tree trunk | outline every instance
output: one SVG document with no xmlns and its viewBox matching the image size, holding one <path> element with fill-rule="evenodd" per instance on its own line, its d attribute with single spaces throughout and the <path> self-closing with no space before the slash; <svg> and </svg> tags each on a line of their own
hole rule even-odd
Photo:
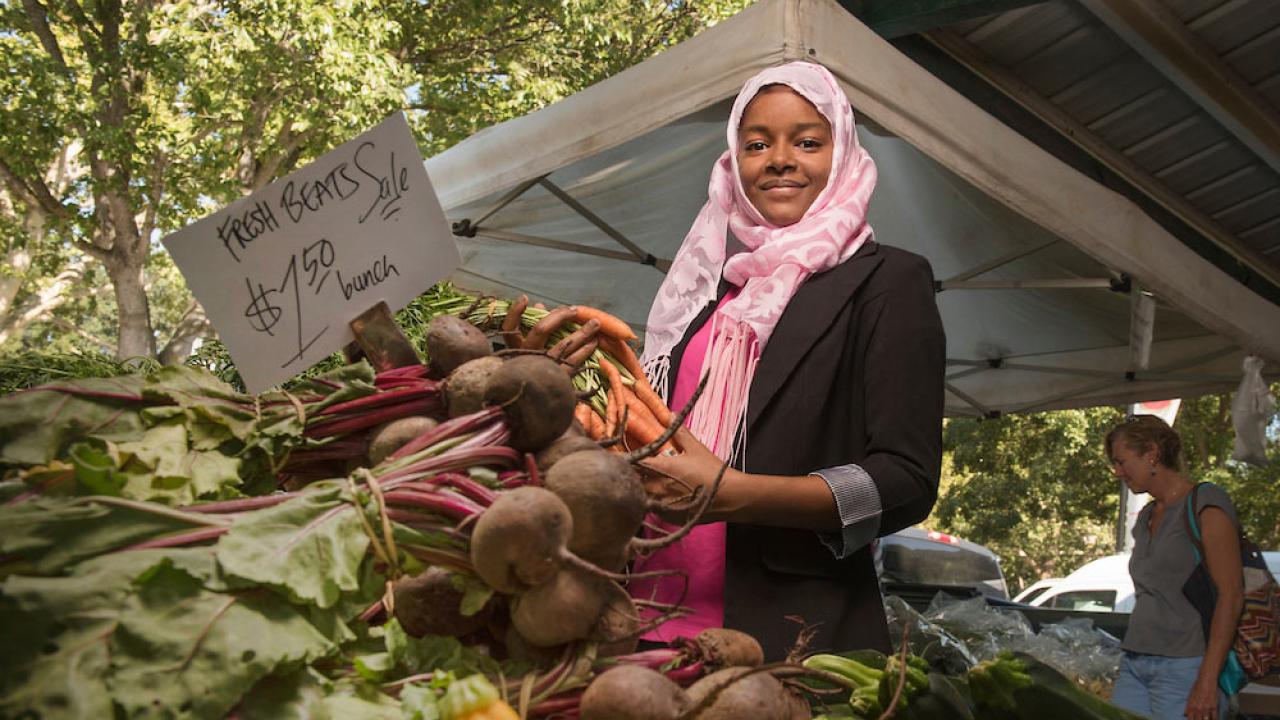
<svg viewBox="0 0 1280 720">
<path fill-rule="evenodd" d="M 159 353 L 159 361 L 165 365 L 178 365 L 183 363 L 190 357 L 197 339 L 209 336 L 212 332 L 212 324 L 208 319 L 203 308 L 198 302 L 194 302 L 182 319 L 173 334 L 170 340 Z"/>
<path fill-rule="evenodd" d="M 109 273 L 113 283 L 118 310 L 117 359 L 122 361 L 140 357 L 150 359 L 156 357 L 156 344 L 150 319 L 149 306 L 144 287 L 142 262 L 127 261 L 109 264 Z"/>
</svg>

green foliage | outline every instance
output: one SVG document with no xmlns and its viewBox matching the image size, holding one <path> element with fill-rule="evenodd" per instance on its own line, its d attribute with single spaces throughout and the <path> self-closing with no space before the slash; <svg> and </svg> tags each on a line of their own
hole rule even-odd
<svg viewBox="0 0 1280 720">
<path fill-rule="evenodd" d="M 482 128 L 531 111 L 628 67 L 746 6 L 748 1 L 519 0 L 513 3 L 250 0 L 97 6 L 88 12 L 72 1 L 0 4 L 0 56 L 9 70 L 0 80 L 0 161 L 5 168 L 0 217 L 0 254 L 21 251 L 30 259 L 11 295 L 0 285 L 0 344 L 42 348 L 71 338 L 122 355 L 150 355 L 145 343 L 172 336 L 192 302 L 184 284 L 155 240 L 292 170 L 373 125 L 395 110 L 408 110 L 425 154 L 437 153 Z M 64 291 L 36 303 L 55 276 L 70 271 Z M 14 307 L 30 300 L 38 311 L 20 321 Z M 136 317 L 118 311 L 126 303 L 140 312 Z"/>
<path fill-rule="evenodd" d="M 998 554 L 1011 588 L 1022 586 L 1044 576 L 1069 573 L 1084 562 L 1113 552 L 1119 488 L 1100 449 L 1101 440 L 1112 425 L 1123 418 L 1123 412 L 1109 408 L 1005 416 L 994 420 L 949 419 L 944 430 L 944 446 L 948 448 L 949 469 L 934 515 L 938 527 L 989 547 Z"/>
<path fill-rule="evenodd" d="M 218 544 L 217 557 L 221 566 L 231 575 L 281 589 L 297 602 L 304 602 L 322 609 L 332 607 L 343 592 L 355 592 L 359 587 L 361 568 L 370 541 L 349 501 L 349 490 L 334 480 L 312 486 L 315 490 L 282 504 L 247 514 L 239 518 Z"/>
<path fill-rule="evenodd" d="M 0 626 L 6 638 L 22 638 L 0 663 L 0 714 L 13 717 L 34 709 L 44 718 L 111 717 L 113 703 L 128 716 L 224 716 L 253 684 L 279 667 L 312 661 L 331 653 L 335 648 L 294 609 L 278 597 L 261 593 L 230 594 L 207 589 L 203 581 L 160 554 L 120 553 L 78 564 L 70 576 L 43 578 L 11 576 L 4 583 Z"/>
<path fill-rule="evenodd" d="M 1107 432 L 1125 416 L 1120 408 L 1096 408 L 1007 416 L 988 420 L 948 419 L 944 432 L 944 474 L 939 498 L 929 525 L 990 547 L 998 554 L 1011 590 L 1026 586 L 1040 578 L 1067 574 L 1090 560 L 1115 552 L 1115 530 L 1119 514 L 1119 485 L 1101 447 Z M 1184 399 L 1174 426 L 1183 440 L 1183 470 L 1193 481 L 1211 480 L 1223 486 L 1234 499 L 1244 530 L 1264 548 L 1280 548 L 1280 494 L 1274 491 L 1280 481 L 1280 441 L 1272 418 L 1267 467 L 1254 467 L 1229 460 L 1234 440 L 1228 394 Z M 1280 397 L 1280 385 L 1272 385 L 1272 393 Z"/>
<path fill-rule="evenodd" d="M 0 354 L 0 395 L 6 395 L 15 391 L 67 380 L 94 378 L 111 378 L 123 375 L 146 375 L 158 369 L 159 365 L 153 362 L 140 363 L 122 363 L 98 351 L 86 350 L 67 352 L 28 350 Z"/>
</svg>

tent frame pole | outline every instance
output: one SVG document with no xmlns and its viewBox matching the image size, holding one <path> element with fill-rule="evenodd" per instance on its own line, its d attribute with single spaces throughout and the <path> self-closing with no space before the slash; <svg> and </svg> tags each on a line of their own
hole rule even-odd
<svg viewBox="0 0 1280 720">
<path fill-rule="evenodd" d="M 653 266 L 665 274 L 670 266 L 670 262 L 658 258 L 641 248 L 553 182 L 549 180 L 547 176 L 542 176 L 535 181 L 585 219 L 628 250 L 642 264 Z"/>
<path fill-rule="evenodd" d="M 504 230 L 488 228 L 474 228 L 475 235 L 497 240 L 550 248 L 562 251 L 590 255 L 634 263 L 635 259 L 632 254 L 626 252 L 601 248 Z M 660 260 L 658 262 L 666 263 L 669 267 L 670 261 Z"/>
<path fill-rule="evenodd" d="M 1118 285 L 1114 278 L 1049 278 L 1014 280 L 947 280 L 937 283 L 938 292 L 948 290 L 970 290 L 1075 289 L 1099 289 L 1116 290 Z"/>
<path fill-rule="evenodd" d="M 1026 248 L 1019 249 L 985 262 L 966 271 L 953 276 L 942 281 L 944 285 L 948 283 L 952 283 L 969 280 L 1022 258 L 1036 253 L 1061 241 L 1056 237 L 1048 241 Z"/>
</svg>

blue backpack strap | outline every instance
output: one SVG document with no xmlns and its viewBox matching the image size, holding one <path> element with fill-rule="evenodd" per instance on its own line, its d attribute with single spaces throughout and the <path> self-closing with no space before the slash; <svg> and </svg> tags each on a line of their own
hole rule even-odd
<svg viewBox="0 0 1280 720">
<path fill-rule="evenodd" d="M 1193 545 L 1193 551 L 1197 564 L 1202 563 L 1203 547 L 1194 508 L 1200 487 L 1211 483 L 1203 482 L 1197 484 L 1188 495 L 1186 501 L 1186 513 L 1184 517 L 1184 524 L 1188 536 L 1191 540 Z"/>
</svg>

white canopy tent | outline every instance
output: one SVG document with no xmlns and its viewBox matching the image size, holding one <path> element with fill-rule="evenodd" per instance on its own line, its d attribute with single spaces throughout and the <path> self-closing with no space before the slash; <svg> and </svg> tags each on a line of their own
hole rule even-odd
<svg viewBox="0 0 1280 720">
<path fill-rule="evenodd" d="M 830 0 L 766 0 L 654 58 L 535 113 L 488 128 L 427 162 L 428 172 L 457 231 L 465 264 L 454 279 L 462 286 L 509 296 L 522 292 L 550 303 L 586 303 L 614 312 L 640 330 L 665 268 L 704 201 L 710 166 L 725 146 L 725 123 L 733 96 L 746 78 L 763 68 L 796 58 L 822 62 L 841 80 L 859 119 L 861 140 L 879 166 L 879 182 L 869 213 L 878 240 L 922 254 L 930 260 L 940 283 L 938 301 L 948 336 L 948 414 L 973 415 L 1107 404 L 1201 394 L 1235 387 L 1245 352 L 1262 355 L 1280 370 L 1280 309 L 1200 258 L 1126 199 L 1069 167 L 987 114 L 885 42 Z"/>
</svg>

